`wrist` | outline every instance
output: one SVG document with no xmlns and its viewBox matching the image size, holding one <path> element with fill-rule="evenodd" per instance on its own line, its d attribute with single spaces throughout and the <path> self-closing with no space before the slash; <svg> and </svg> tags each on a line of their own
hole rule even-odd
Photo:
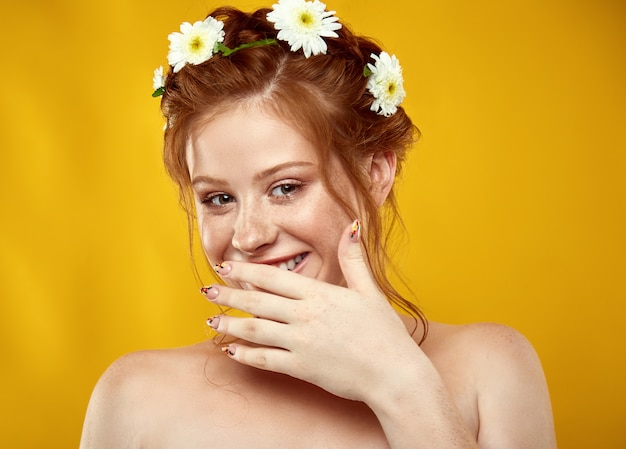
<svg viewBox="0 0 626 449">
<path fill-rule="evenodd" d="M 419 347 L 411 340 L 408 345 L 395 346 L 379 364 L 374 381 L 365 393 L 366 397 L 365 401 L 375 413 L 386 413 L 390 410 L 394 410 L 406 400 L 412 401 L 434 385 L 443 384 L 438 373 L 428 358 Z"/>
</svg>

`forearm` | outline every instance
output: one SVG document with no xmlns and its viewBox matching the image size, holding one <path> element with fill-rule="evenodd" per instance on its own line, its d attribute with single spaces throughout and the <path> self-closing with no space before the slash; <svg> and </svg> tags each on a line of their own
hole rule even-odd
<svg viewBox="0 0 626 449">
<path fill-rule="evenodd" d="M 384 431 L 391 448 L 398 449 L 479 448 L 475 437 L 465 424 L 438 372 L 423 353 L 418 353 L 416 357 L 411 357 L 411 362 L 403 363 L 401 368 L 393 371 L 393 379 L 388 379 L 389 386 L 383 386 L 372 392 L 368 404 L 376 415 Z"/>
</svg>

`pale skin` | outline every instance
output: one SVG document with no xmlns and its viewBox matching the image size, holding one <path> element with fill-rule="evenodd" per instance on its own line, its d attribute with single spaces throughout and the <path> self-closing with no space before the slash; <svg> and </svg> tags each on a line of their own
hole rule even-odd
<svg viewBox="0 0 626 449">
<path fill-rule="evenodd" d="M 188 144 L 187 157 L 194 188 L 199 229 L 207 259 L 213 264 L 227 261 L 219 274 L 228 286 L 215 284 L 205 293 L 208 301 L 249 312 L 252 318 L 221 316 L 209 320 L 212 328 L 237 339 L 225 353 L 212 341 L 177 349 L 137 352 L 120 358 L 103 375 L 95 389 L 86 415 L 81 448 L 323 448 L 468 448 L 547 449 L 556 447 L 549 396 L 540 362 L 528 340 L 508 327 L 492 324 L 456 326 L 432 323 L 425 343 L 418 345 L 423 329 L 412 333 L 414 320 L 397 314 L 377 287 L 364 260 L 358 232 L 354 235 L 351 218 L 330 196 L 319 176 L 320 162 L 312 144 L 290 126 L 256 103 L 227 111 L 202 126 Z M 364 161 L 371 179 L 370 193 L 381 206 L 393 185 L 396 161 L 392 153 L 382 153 Z M 357 197 L 335 160 L 329 161 L 335 172 L 333 181 L 358 210 Z M 280 263 L 291 264 L 292 271 L 278 269 Z"/>
</svg>

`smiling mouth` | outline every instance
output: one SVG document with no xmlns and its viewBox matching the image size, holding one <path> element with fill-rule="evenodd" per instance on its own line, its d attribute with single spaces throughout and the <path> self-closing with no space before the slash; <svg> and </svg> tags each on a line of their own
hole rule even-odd
<svg viewBox="0 0 626 449">
<path fill-rule="evenodd" d="M 291 271 L 295 269 L 295 267 L 309 254 L 307 253 L 303 253 L 301 254 L 296 256 L 286 261 L 285 261 L 272 265 L 283 270 Z"/>
</svg>

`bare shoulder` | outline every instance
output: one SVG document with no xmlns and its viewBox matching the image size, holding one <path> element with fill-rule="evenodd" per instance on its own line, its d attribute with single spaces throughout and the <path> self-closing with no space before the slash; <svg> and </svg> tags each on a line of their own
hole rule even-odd
<svg viewBox="0 0 626 449">
<path fill-rule="evenodd" d="M 200 364 L 206 357 L 206 351 L 201 351 L 205 344 L 199 344 L 192 346 L 168 349 L 137 351 L 122 356 L 113 362 L 101 376 L 94 390 L 94 394 L 102 395 L 109 399 L 118 400 L 124 400 L 130 397 L 140 395 L 145 390 L 150 390 L 164 383 L 168 384 L 172 377 L 183 375 L 187 371 L 186 366 Z"/>
<path fill-rule="evenodd" d="M 516 359 L 526 362 L 530 359 L 537 360 L 536 353 L 532 345 L 525 336 L 513 328 L 505 325 L 493 323 L 475 323 L 463 325 L 451 325 L 431 322 L 425 350 L 429 349 L 437 353 L 441 352 L 454 351 L 458 357 L 458 350 L 463 350 L 469 357 L 483 359 L 487 358 L 492 363 L 505 362 L 509 363 Z"/>
<path fill-rule="evenodd" d="M 424 349 L 442 375 L 458 391 L 469 388 L 473 392 L 479 423 L 478 440 L 481 448 L 503 447 L 516 448 L 552 448 L 556 447 L 549 394 L 540 360 L 533 346 L 525 336 L 509 326 L 491 323 L 480 323 L 465 325 L 449 325 L 433 323 Z M 463 386 L 455 385 L 456 379 L 463 379 Z"/>
<path fill-rule="evenodd" d="M 472 385 L 482 400 L 488 399 L 497 388 L 510 389 L 512 383 L 516 384 L 524 380 L 537 387 L 545 385 L 543 370 L 538 355 L 530 342 L 523 334 L 511 327 L 505 325 L 492 323 L 477 323 L 462 325 L 449 325 L 438 323 L 431 323 L 431 328 L 426 342 L 423 346 L 424 351 L 445 376 L 447 370 L 455 371 L 463 370 L 471 375 Z"/>
<path fill-rule="evenodd" d="M 86 414 L 81 441 L 81 449 L 105 447 L 133 447 L 129 442 L 142 440 L 139 433 L 147 430 L 164 418 L 158 415 L 168 408 L 162 406 L 170 401 L 176 401 L 182 390 L 173 388 L 177 385 L 186 385 L 190 387 L 202 381 L 203 364 L 208 360 L 207 342 L 193 346 L 163 350 L 152 350 L 133 352 L 119 358 L 112 363 L 101 376 L 93 390 Z"/>
</svg>

